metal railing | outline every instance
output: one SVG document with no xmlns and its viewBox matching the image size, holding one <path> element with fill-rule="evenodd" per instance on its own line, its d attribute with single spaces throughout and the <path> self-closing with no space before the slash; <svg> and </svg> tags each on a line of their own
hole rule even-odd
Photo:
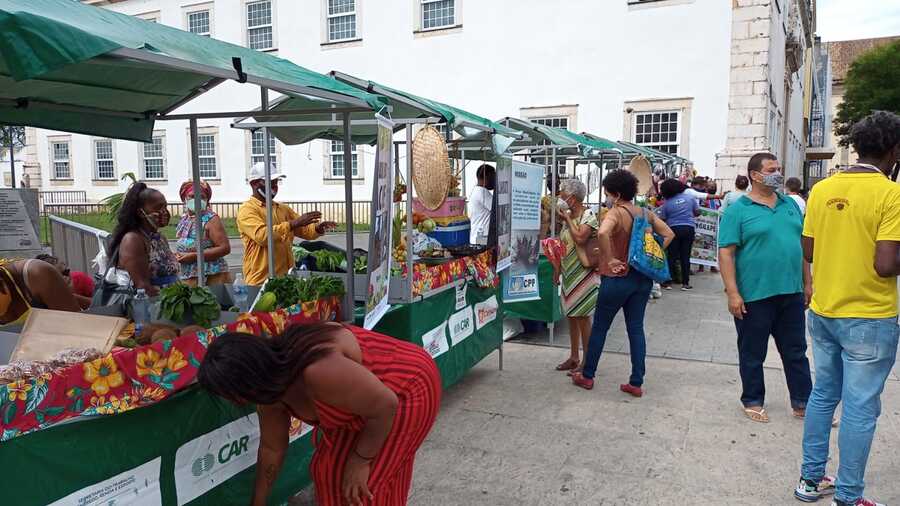
<svg viewBox="0 0 900 506">
<path fill-rule="evenodd" d="M 58 191 L 39 191 L 39 200 L 42 210 L 44 205 L 63 204 L 87 203 L 86 191 L 82 190 L 62 190 Z"/>
<path fill-rule="evenodd" d="M 70 268 L 77 271 L 89 273 L 94 271 L 92 262 L 99 252 L 101 245 L 105 246 L 109 235 L 106 231 L 50 215 L 48 219 L 50 240 L 53 245 L 53 254 L 67 263 Z"/>
<path fill-rule="evenodd" d="M 44 222 L 42 240 L 46 244 L 53 244 L 52 222 L 46 220 L 50 217 L 59 220 L 77 223 L 93 230 L 98 230 L 88 224 L 109 229 L 116 222 L 107 205 L 94 203 L 44 203 L 41 208 L 41 218 Z M 315 211 L 322 212 L 322 221 L 333 221 L 343 225 L 345 221 L 346 201 L 297 201 L 283 203 L 299 214 Z M 353 206 L 354 226 L 371 226 L 371 201 L 354 201 Z M 241 202 L 216 202 L 211 204 L 211 209 L 224 220 L 236 219 Z M 173 222 L 177 225 L 177 219 L 184 211 L 182 203 L 170 203 L 167 208 L 174 218 Z"/>
</svg>

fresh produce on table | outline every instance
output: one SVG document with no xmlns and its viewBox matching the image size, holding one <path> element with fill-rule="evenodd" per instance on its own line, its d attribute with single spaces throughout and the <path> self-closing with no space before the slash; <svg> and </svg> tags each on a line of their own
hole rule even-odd
<svg viewBox="0 0 900 506">
<path fill-rule="evenodd" d="M 345 254 L 340 252 L 327 250 L 320 250 L 310 253 L 315 258 L 317 270 L 323 272 L 341 272 L 345 267 Z"/>
<path fill-rule="evenodd" d="M 448 193 L 448 197 L 457 197 L 461 196 L 460 185 L 460 179 L 458 175 L 455 174 L 451 176 L 450 183 L 450 187 Z"/>
<path fill-rule="evenodd" d="M 295 245 L 292 247 L 292 251 L 295 261 L 306 257 L 312 254 L 307 250 L 301 246 Z"/>
<path fill-rule="evenodd" d="M 437 225 L 433 219 L 429 218 L 422 221 L 417 225 L 417 230 L 423 233 L 427 233 L 432 232 L 436 229 Z"/>
<path fill-rule="evenodd" d="M 407 192 L 407 188 L 405 184 L 397 183 L 395 186 L 393 193 L 393 202 L 399 202 L 402 200 L 402 196 Z"/>
<path fill-rule="evenodd" d="M 344 284 L 339 278 L 331 276 L 312 276 L 303 279 L 288 275 L 271 279 L 266 283 L 265 290 L 252 311 L 267 312 L 286 307 L 303 302 L 309 302 L 334 296 L 341 297 L 345 294 Z"/>
<path fill-rule="evenodd" d="M 365 274 L 367 271 L 367 256 L 359 256 L 354 259 L 354 273 L 359 274 Z"/>
<path fill-rule="evenodd" d="M 189 315 L 196 324 L 205 327 L 210 327 L 213 321 L 219 318 L 221 309 L 216 297 L 207 289 L 203 287 L 190 287 L 184 284 L 178 283 L 165 287 L 160 292 L 160 317 L 178 323 L 188 323 L 187 319 Z"/>
<path fill-rule="evenodd" d="M 400 244 L 393 248 L 392 254 L 392 258 L 395 263 L 402 263 L 406 262 L 406 257 L 407 253 L 405 244 Z"/>
</svg>

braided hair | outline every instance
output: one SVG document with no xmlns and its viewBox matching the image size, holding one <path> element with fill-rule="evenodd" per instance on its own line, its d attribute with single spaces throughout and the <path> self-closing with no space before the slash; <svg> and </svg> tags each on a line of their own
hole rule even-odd
<svg viewBox="0 0 900 506">
<path fill-rule="evenodd" d="M 157 190 L 150 188 L 143 182 L 135 182 L 128 190 L 125 195 L 117 216 L 117 223 L 107 248 L 107 255 L 110 259 L 118 249 L 122 240 L 127 233 L 139 230 L 143 223 L 144 218 L 140 211 L 150 197 L 159 192 Z"/>
</svg>

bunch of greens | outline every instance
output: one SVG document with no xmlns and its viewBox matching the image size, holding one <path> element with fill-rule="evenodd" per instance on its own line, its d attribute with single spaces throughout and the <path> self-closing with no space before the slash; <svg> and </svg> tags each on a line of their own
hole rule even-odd
<svg viewBox="0 0 900 506">
<path fill-rule="evenodd" d="M 354 273 L 359 274 L 365 274 L 367 271 L 367 256 L 359 256 L 354 259 Z"/>
<path fill-rule="evenodd" d="M 334 296 L 341 297 L 345 294 L 345 288 L 342 280 L 336 277 L 326 276 L 312 276 L 304 281 L 311 287 L 314 294 L 313 299 L 301 299 L 305 301 L 321 299 Z"/>
<path fill-rule="evenodd" d="M 277 307 L 286 307 L 295 304 L 301 300 L 300 293 L 300 279 L 289 275 L 269 279 L 265 286 L 265 290 L 275 295 Z"/>
<path fill-rule="evenodd" d="M 219 318 L 221 309 L 216 297 L 208 290 L 202 287 L 190 287 L 181 283 L 177 283 L 166 287 L 160 291 L 160 316 L 173 322 L 183 324 L 188 323 L 188 317 L 192 317 L 194 323 L 205 328 L 210 327 L 213 321 Z"/>
<path fill-rule="evenodd" d="M 315 258 L 317 270 L 324 272 L 339 272 L 342 266 L 345 256 L 343 253 L 334 251 L 324 250 L 319 250 L 311 253 L 311 255 Z"/>
</svg>

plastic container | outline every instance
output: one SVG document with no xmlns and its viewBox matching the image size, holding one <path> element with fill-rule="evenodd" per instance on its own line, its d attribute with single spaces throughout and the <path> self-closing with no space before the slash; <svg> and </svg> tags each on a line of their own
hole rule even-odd
<svg viewBox="0 0 900 506">
<path fill-rule="evenodd" d="M 248 296 L 247 287 L 244 281 L 242 274 L 238 273 L 235 277 L 232 287 L 233 297 L 235 305 L 238 307 L 240 313 L 246 313 L 248 310 Z"/>
<path fill-rule="evenodd" d="M 135 336 L 140 336 L 144 326 L 150 322 L 150 301 L 145 289 L 138 289 L 132 301 L 132 311 L 135 328 Z"/>
<path fill-rule="evenodd" d="M 466 199 L 462 197 L 448 197 L 438 209 L 434 210 L 428 210 L 416 197 L 413 201 L 413 211 L 433 218 L 442 218 L 466 215 Z"/>
<path fill-rule="evenodd" d="M 450 226 L 444 227 L 439 226 L 433 231 L 426 234 L 439 242 L 444 247 L 448 247 L 468 245 L 470 242 L 470 231 L 471 227 L 469 221 L 455 223 Z"/>
</svg>

